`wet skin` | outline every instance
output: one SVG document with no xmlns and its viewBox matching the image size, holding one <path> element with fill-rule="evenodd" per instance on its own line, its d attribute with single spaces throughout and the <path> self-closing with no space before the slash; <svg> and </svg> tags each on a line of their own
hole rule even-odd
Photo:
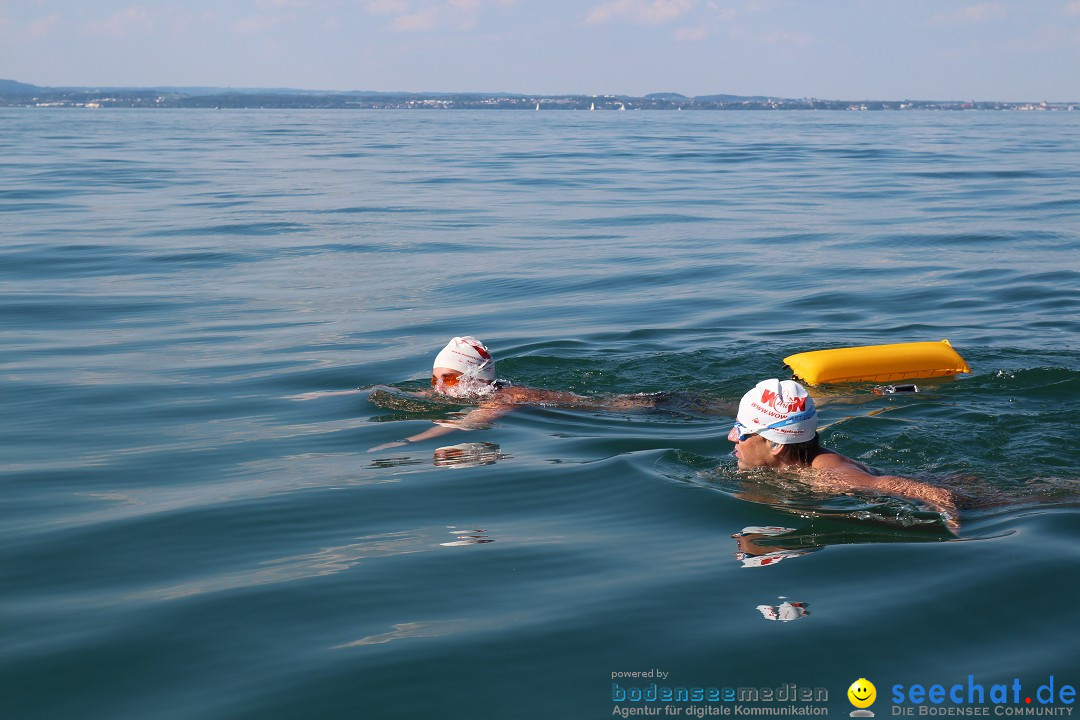
<svg viewBox="0 0 1080 720">
<path fill-rule="evenodd" d="M 927 503 L 946 516 L 947 526 L 953 529 L 959 528 L 955 498 L 948 490 L 909 478 L 876 474 L 867 466 L 840 454 L 823 448 L 809 463 L 802 463 L 789 459 L 783 445 L 774 445 L 759 435 L 750 435 L 740 441 L 738 428 L 733 427 L 727 438 L 735 444 L 735 453 L 739 469 L 765 468 L 796 471 L 815 491 L 840 494 L 856 491 L 867 491 L 902 497 Z"/>
</svg>

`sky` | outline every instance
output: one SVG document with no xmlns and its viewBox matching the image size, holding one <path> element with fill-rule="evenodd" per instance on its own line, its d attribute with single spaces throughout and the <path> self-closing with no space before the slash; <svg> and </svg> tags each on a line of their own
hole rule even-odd
<svg viewBox="0 0 1080 720">
<path fill-rule="evenodd" d="M 0 77 L 43 86 L 194 86 L 431 92 L 510 92 L 528 94 L 727 94 L 819 99 L 1080 101 L 1080 0 L 1005 0 L 986 2 L 929 0 L 92 0 L 0 0 Z"/>
</svg>

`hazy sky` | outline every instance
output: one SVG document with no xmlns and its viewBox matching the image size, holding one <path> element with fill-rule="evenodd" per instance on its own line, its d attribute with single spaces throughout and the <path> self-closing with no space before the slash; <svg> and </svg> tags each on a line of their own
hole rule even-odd
<svg viewBox="0 0 1080 720">
<path fill-rule="evenodd" d="M 847 99 L 1080 100 L 1080 0 L 1005 0 L 994 2 L 923 0 L 0 0 L 0 77 L 41 85 L 293 87 L 306 89 L 615 94 L 678 92 L 688 95 L 721 93 Z"/>
</svg>

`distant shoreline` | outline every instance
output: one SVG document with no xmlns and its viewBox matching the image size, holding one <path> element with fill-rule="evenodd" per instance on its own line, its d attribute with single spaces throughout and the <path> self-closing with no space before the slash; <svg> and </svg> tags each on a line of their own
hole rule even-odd
<svg viewBox="0 0 1080 720">
<path fill-rule="evenodd" d="M 632 110 L 809 110 L 884 111 L 925 110 L 1071 111 L 1080 109 L 1080 102 L 1047 102 L 887 100 L 825 100 L 814 98 L 794 99 L 762 96 L 712 95 L 689 97 L 674 93 L 657 93 L 644 96 L 604 95 L 529 95 L 509 93 L 448 93 L 307 91 L 286 89 L 42 87 L 0 79 L 0 107 L 160 108 L 171 109 L 424 109 L 543 110 L 625 111 Z"/>
</svg>

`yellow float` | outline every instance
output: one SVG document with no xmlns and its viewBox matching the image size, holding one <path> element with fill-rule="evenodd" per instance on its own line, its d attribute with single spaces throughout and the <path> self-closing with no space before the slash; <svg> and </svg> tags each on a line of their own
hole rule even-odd
<svg viewBox="0 0 1080 720">
<path fill-rule="evenodd" d="M 972 372 L 968 365 L 946 339 L 939 342 L 921 342 L 841 348 L 800 353 L 784 358 L 784 362 L 797 377 L 813 385 L 828 383 L 866 381 L 883 382 L 948 376 Z"/>
</svg>

